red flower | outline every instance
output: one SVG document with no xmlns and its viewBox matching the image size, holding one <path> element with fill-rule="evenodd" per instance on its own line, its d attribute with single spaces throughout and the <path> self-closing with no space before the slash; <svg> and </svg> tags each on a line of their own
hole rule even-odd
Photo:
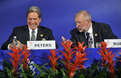
<svg viewBox="0 0 121 78">
<path fill-rule="evenodd" d="M 74 51 L 72 47 L 71 49 L 71 47 L 73 43 L 69 40 L 66 40 L 68 41 L 64 41 L 66 42 L 61 44 L 64 46 L 65 50 L 65 52 L 61 51 L 58 52 L 60 52 L 64 55 L 65 59 L 65 60 L 69 61 L 74 58 L 72 57 L 75 55 L 73 55 L 75 51 L 75 49 Z M 64 59 L 63 58 L 63 60 L 64 60 Z"/>
<path fill-rule="evenodd" d="M 70 50 L 69 51 L 65 53 L 66 52 L 60 51 L 64 56 L 65 60 L 70 61 L 71 61 L 72 58 L 73 60 L 74 55 L 73 55 L 75 51 L 74 49 L 74 51 Z M 63 57 L 62 59 L 64 60 Z"/>
<path fill-rule="evenodd" d="M 76 46 L 73 48 L 71 48 L 72 44 L 72 42 L 68 40 L 67 40 L 65 44 L 63 43 L 62 42 L 63 47 L 64 45 L 65 51 L 66 52 L 60 51 L 64 56 L 65 59 L 61 58 L 64 62 L 64 64 L 67 70 L 68 78 L 72 77 L 76 74 L 74 72 L 79 69 L 85 68 L 84 65 L 83 66 L 85 60 L 87 60 L 87 58 L 85 58 L 87 55 L 85 51 L 85 48 L 88 46 L 83 47 L 84 42 L 81 44 L 79 41 L 78 44 L 79 44 L 78 47 Z M 76 53 L 76 57 L 73 56 L 75 56 L 75 55 Z M 75 58 L 75 60 L 73 59 Z"/>
<path fill-rule="evenodd" d="M 88 47 L 86 46 L 83 47 L 84 42 L 82 42 L 82 45 L 79 41 L 78 43 L 78 48 L 76 45 L 75 48 L 77 50 L 76 55 L 76 60 L 79 60 L 79 65 L 80 64 L 83 65 L 84 64 L 84 60 L 87 60 L 87 58 L 84 58 L 88 55 L 86 53 L 88 52 L 85 52 L 85 49 Z M 82 59 L 80 60 L 78 59 Z M 79 53 L 78 54 L 78 52 L 79 52 Z"/>
<path fill-rule="evenodd" d="M 101 45 L 99 45 L 100 46 L 101 50 L 99 49 L 99 52 L 98 52 L 102 58 L 102 64 L 104 68 L 106 61 L 103 57 L 107 56 L 106 54 L 107 54 L 108 51 L 109 51 L 110 48 L 109 49 L 106 49 L 107 46 L 107 43 L 106 42 L 101 42 L 102 46 Z M 100 53 L 99 53 L 100 52 Z"/>
<path fill-rule="evenodd" d="M 51 53 L 52 54 L 47 57 L 49 58 L 51 62 L 50 63 L 53 68 L 53 72 L 54 71 L 56 70 L 56 66 L 58 58 L 62 57 L 61 56 L 61 55 L 57 57 L 56 56 L 58 52 L 55 52 L 55 50 L 50 50 Z M 51 55 L 52 55 L 52 56 L 51 57 Z"/>
<path fill-rule="evenodd" d="M 69 78 L 74 76 L 76 74 L 74 72 L 78 69 L 76 65 L 72 63 L 70 65 Z"/>
<path fill-rule="evenodd" d="M 121 58 L 121 56 L 118 56 L 118 58 Z M 121 55 L 121 52 L 118 53 Z M 120 48 L 119 50 L 121 51 Z"/>
<path fill-rule="evenodd" d="M 70 60 L 66 60 L 65 58 L 64 63 L 66 67 L 67 71 L 67 73 L 69 78 L 74 76 L 75 73 L 74 72 L 79 69 L 85 68 L 83 64 L 83 61 L 87 60 L 87 58 L 85 58 L 85 54 L 87 53 L 83 53 L 83 54 L 79 52 L 76 52 L 76 59 L 74 60 L 73 58 L 74 63 L 73 64 Z M 72 58 L 71 57 L 71 59 L 72 59 Z"/>
<path fill-rule="evenodd" d="M 82 42 L 82 45 L 79 41 L 78 44 L 78 48 L 76 45 L 75 48 L 76 49 L 80 52 L 82 53 L 86 51 L 84 50 L 88 47 L 86 46 L 83 47 L 84 42 Z"/>
<path fill-rule="evenodd" d="M 76 52 L 76 59 L 74 60 L 74 64 L 76 64 L 76 66 L 79 66 L 79 69 L 85 68 L 83 65 L 85 60 L 87 60 L 87 58 L 84 58 L 88 55 L 85 53 Z"/>
<path fill-rule="evenodd" d="M 17 70 L 19 63 L 20 65 L 19 59 L 20 61 L 20 56 L 23 54 L 19 54 L 20 50 L 20 48 L 19 50 L 16 46 L 13 48 L 10 49 L 14 52 L 13 53 L 7 52 L 12 58 L 13 59 L 9 58 L 11 61 L 14 68 L 14 77 L 18 76 L 17 75 Z"/>
<path fill-rule="evenodd" d="M 115 77 L 114 69 L 115 71 L 114 66 L 114 64 L 118 61 L 115 61 L 114 63 L 113 58 L 116 52 L 111 55 L 112 51 L 113 50 L 109 51 L 110 47 L 109 49 L 106 49 L 107 44 L 105 43 L 107 42 L 101 42 L 102 44 L 103 45 L 99 47 L 103 50 L 99 50 L 100 52 L 101 53 L 97 52 L 101 55 L 102 59 L 102 64 L 104 68 L 104 66 L 108 67 L 108 69 L 112 76 L 110 77 L 113 78 Z M 108 64 L 106 64 L 107 61 Z"/>
<path fill-rule="evenodd" d="M 111 55 L 112 51 L 108 52 L 106 57 L 103 58 L 107 61 L 108 65 L 104 65 L 108 67 L 108 69 L 112 76 L 112 78 L 116 77 L 115 76 L 114 69 L 115 71 L 114 64 L 118 61 L 115 61 L 114 63 L 113 58 L 116 52 Z"/>
<path fill-rule="evenodd" d="M 63 42 L 61 43 L 65 49 L 66 53 L 67 52 L 70 50 L 73 43 L 73 42 L 67 40 L 67 42 L 66 40 L 64 44 Z"/>
<path fill-rule="evenodd" d="M 103 55 L 107 55 L 106 54 L 109 50 L 111 48 L 106 49 L 107 45 L 107 43 L 105 42 L 101 42 L 102 46 L 100 44 L 99 47 L 103 50 L 99 50 Z"/>
<path fill-rule="evenodd" d="M 23 54 L 23 58 L 21 58 L 22 60 L 23 66 L 26 72 L 27 68 L 27 65 L 31 58 L 29 60 L 29 56 L 32 54 L 28 52 L 30 52 L 30 50 L 27 50 L 27 46 L 25 45 L 23 45 L 23 50 L 21 50 L 22 54 Z"/>
<path fill-rule="evenodd" d="M 83 53 L 83 54 L 79 52 L 76 52 L 76 60 L 75 58 L 74 63 L 70 63 L 69 76 L 69 77 L 73 77 L 75 73 L 74 72 L 79 69 L 85 68 L 83 64 L 83 61 L 87 60 L 87 58 L 85 58 L 85 54 L 87 53 Z"/>
<path fill-rule="evenodd" d="M 76 74 L 73 72 L 72 72 L 70 73 L 70 77 L 72 77 Z"/>
</svg>

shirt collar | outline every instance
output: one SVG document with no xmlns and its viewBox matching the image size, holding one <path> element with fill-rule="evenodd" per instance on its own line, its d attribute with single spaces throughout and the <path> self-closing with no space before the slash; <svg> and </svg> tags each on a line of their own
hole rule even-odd
<svg viewBox="0 0 121 78">
<path fill-rule="evenodd" d="M 87 32 L 91 34 L 93 33 L 92 26 L 92 22 L 91 25 L 88 31 Z"/>
<path fill-rule="evenodd" d="M 35 34 L 37 32 L 38 28 L 38 26 L 35 30 L 34 28 Z M 32 32 L 32 29 L 29 27 L 28 27 L 30 32 Z"/>
</svg>

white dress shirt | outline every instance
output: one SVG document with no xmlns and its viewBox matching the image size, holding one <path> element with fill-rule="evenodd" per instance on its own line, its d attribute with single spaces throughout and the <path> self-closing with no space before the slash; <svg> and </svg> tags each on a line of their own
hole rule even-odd
<svg viewBox="0 0 121 78">
<path fill-rule="evenodd" d="M 32 30 L 29 26 L 29 38 L 31 42 L 32 33 Z M 37 39 L 37 34 L 38 28 L 37 28 L 33 31 L 35 31 L 34 36 L 35 34 L 35 39 Z"/>
<path fill-rule="evenodd" d="M 94 38 L 93 33 L 92 22 L 91 25 L 88 31 L 86 32 L 85 33 L 85 37 L 87 38 L 86 34 L 87 32 L 90 33 L 89 37 L 91 37 L 93 41 L 92 48 L 94 48 Z"/>
</svg>

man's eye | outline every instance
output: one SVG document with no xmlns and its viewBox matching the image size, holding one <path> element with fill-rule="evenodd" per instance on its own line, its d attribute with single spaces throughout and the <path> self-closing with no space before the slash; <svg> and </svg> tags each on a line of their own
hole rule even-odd
<svg viewBox="0 0 121 78">
<path fill-rule="evenodd" d="M 32 18 L 27 18 L 30 20 L 32 20 Z"/>
<path fill-rule="evenodd" d="M 32 19 L 35 20 L 37 20 L 37 18 Z"/>
<path fill-rule="evenodd" d="M 81 22 L 77 22 L 80 24 L 81 24 Z"/>
</svg>

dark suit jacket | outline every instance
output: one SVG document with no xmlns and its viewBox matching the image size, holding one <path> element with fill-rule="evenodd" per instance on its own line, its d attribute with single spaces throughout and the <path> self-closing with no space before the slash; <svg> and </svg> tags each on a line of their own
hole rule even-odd
<svg viewBox="0 0 121 78">
<path fill-rule="evenodd" d="M 105 40 L 103 39 L 117 39 L 117 36 L 114 35 L 109 25 L 108 24 L 100 23 L 99 23 L 92 21 L 93 34 L 94 38 L 94 44 L 96 48 L 96 42 L 100 42 Z M 80 43 L 84 42 L 84 46 L 86 46 L 87 43 L 86 40 L 85 36 L 83 32 L 79 32 L 77 28 L 74 29 L 70 31 L 71 35 L 71 39 L 70 39 L 73 43 L 74 41 L 74 45 L 78 45 L 78 42 L 82 42 Z"/>
<path fill-rule="evenodd" d="M 8 45 L 8 44 L 12 43 L 13 39 L 13 36 L 17 36 L 17 41 L 18 39 L 21 43 L 26 45 L 27 44 L 27 40 L 28 42 L 30 37 L 29 36 L 29 30 L 27 25 L 23 25 L 25 26 L 15 27 L 13 30 L 13 32 L 7 41 L 2 45 L 1 49 L 6 50 Z M 53 33 L 52 35 L 52 30 L 48 28 L 42 26 L 38 26 L 37 39 L 35 40 L 42 40 L 42 38 L 45 38 L 47 40 L 54 40 Z M 39 36 L 42 34 L 43 34 L 43 37 Z"/>
</svg>

